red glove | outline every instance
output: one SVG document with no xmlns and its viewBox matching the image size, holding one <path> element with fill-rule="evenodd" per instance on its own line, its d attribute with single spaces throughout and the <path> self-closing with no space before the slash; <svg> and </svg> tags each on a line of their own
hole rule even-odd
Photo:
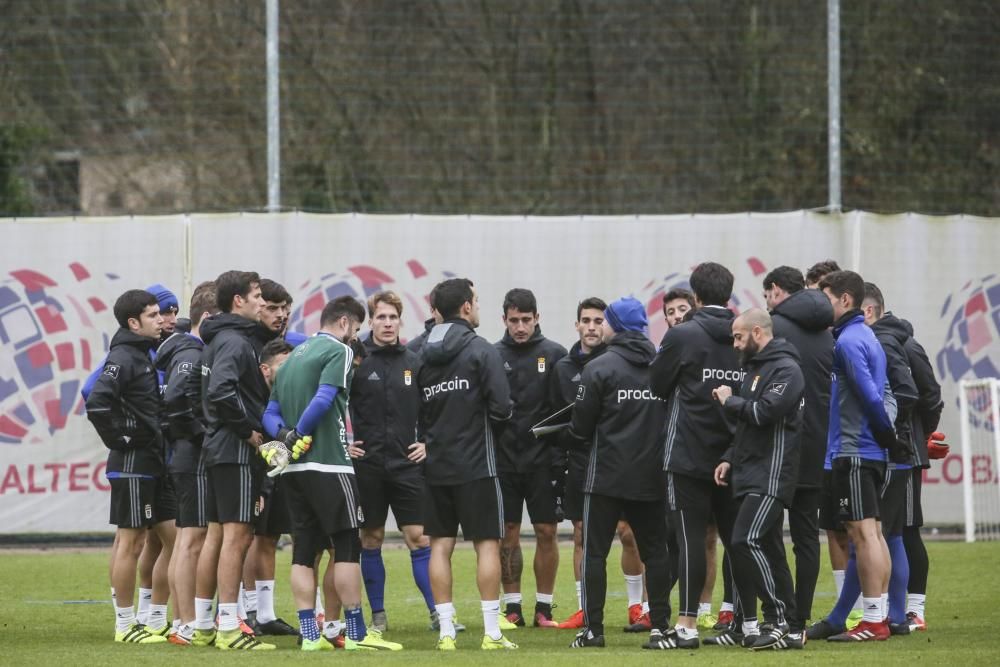
<svg viewBox="0 0 1000 667">
<path fill-rule="evenodd" d="M 929 459 L 941 459 L 946 457 L 950 451 L 950 446 L 944 442 L 946 435 L 940 432 L 934 432 L 930 434 L 927 442 L 928 454 Z"/>
</svg>

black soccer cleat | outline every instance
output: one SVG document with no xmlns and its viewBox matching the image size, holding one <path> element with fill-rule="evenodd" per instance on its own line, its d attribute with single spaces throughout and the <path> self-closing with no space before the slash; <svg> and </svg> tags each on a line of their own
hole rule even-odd
<svg viewBox="0 0 1000 667">
<path fill-rule="evenodd" d="M 752 650 L 772 650 L 776 648 L 779 643 L 788 633 L 789 627 L 787 623 L 774 624 L 766 623 L 760 627 L 760 633 L 752 645 L 748 647 Z"/>
<path fill-rule="evenodd" d="M 807 641 L 807 637 L 804 631 L 791 632 L 778 642 L 776 648 L 780 650 L 789 649 L 800 650 L 804 648 Z"/>
<path fill-rule="evenodd" d="M 569 646 L 569 648 L 605 648 L 605 638 L 603 634 L 596 635 L 587 628 L 583 628 L 576 636 Z"/>
<path fill-rule="evenodd" d="M 702 641 L 703 645 L 729 647 L 742 646 L 745 638 L 742 632 L 731 627 L 726 629 L 714 636 L 704 638 Z M 751 635 L 751 637 L 756 637 L 756 635 Z"/>
<path fill-rule="evenodd" d="M 682 639 L 675 630 L 669 630 L 665 632 L 655 628 L 650 631 L 649 640 L 642 645 L 643 649 L 659 650 L 680 649 L 695 649 L 699 647 L 698 637 Z"/>
<path fill-rule="evenodd" d="M 825 618 L 809 627 L 806 633 L 808 640 L 822 640 L 846 632 L 846 627 L 842 626 L 834 626 Z"/>
<path fill-rule="evenodd" d="M 891 636 L 899 636 L 911 634 L 912 628 L 908 620 L 898 624 L 890 622 L 888 624 Z"/>
<path fill-rule="evenodd" d="M 299 635 L 299 631 L 280 618 L 274 620 L 262 623 L 258 621 L 253 627 L 255 634 L 259 635 L 282 636 L 295 636 Z"/>
</svg>

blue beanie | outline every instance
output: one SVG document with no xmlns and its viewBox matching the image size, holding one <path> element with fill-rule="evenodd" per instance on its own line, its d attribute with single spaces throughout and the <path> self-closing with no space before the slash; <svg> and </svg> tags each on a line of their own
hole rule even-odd
<svg viewBox="0 0 1000 667">
<path fill-rule="evenodd" d="M 630 331 L 645 332 L 648 326 L 648 321 L 644 307 L 640 301 L 632 297 L 623 297 L 608 305 L 604 313 L 608 323 L 615 332 Z"/>
<path fill-rule="evenodd" d="M 173 308 L 179 310 L 179 303 L 177 298 L 171 291 L 161 284 L 156 283 L 146 288 L 146 291 L 154 295 L 158 302 L 161 313 Z"/>
</svg>

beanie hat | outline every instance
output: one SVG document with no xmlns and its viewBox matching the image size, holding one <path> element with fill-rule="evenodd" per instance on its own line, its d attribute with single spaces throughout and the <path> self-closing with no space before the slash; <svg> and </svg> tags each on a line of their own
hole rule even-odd
<svg viewBox="0 0 1000 667">
<path fill-rule="evenodd" d="M 606 320 L 615 332 L 630 331 L 644 332 L 648 326 L 648 321 L 644 307 L 640 301 L 632 297 L 623 297 L 608 305 L 604 312 Z"/>
<path fill-rule="evenodd" d="M 164 312 L 170 309 L 175 309 L 179 310 L 179 303 L 177 298 L 171 291 L 161 284 L 156 283 L 146 288 L 146 291 L 154 295 L 158 302 L 160 311 Z"/>
</svg>

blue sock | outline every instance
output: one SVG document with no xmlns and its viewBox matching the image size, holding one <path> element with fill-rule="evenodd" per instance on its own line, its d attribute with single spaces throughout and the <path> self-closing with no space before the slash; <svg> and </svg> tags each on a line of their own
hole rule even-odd
<svg viewBox="0 0 1000 667">
<path fill-rule="evenodd" d="M 903 623 L 906 619 L 906 599 L 909 576 L 909 565 L 902 536 L 897 535 L 886 538 L 891 558 L 891 572 L 889 586 L 889 605 L 888 617 L 891 623 Z"/>
<path fill-rule="evenodd" d="M 384 595 L 386 575 L 380 547 L 376 549 L 362 549 L 360 561 L 362 576 L 372 612 L 384 611 Z"/>
<path fill-rule="evenodd" d="M 850 555 L 845 574 L 844 584 L 839 599 L 831 612 L 827 617 L 827 621 L 836 627 L 844 627 L 848 616 L 861 593 L 860 580 L 858 576 L 856 554 L 852 544 L 849 551 Z"/>
<path fill-rule="evenodd" d="M 300 632 L 304 639 L 312 641 L 317 641 L 320 637 L 320 632 L 316 620 L 314 609 L 302 609 L 298 611 Z"/>
<path fill-rule="evenodd" d="M 355 641 L 361 641 L 366 637 L 367 631 L 361 606 L 352 609 L 345 608 L 346 628 L 347 637 Z"/>
<path fill-rule="evenodd" d="M 410 552 L 412 573 L 415 583 L 425 599 L 425 603 L 429 611 L 435 611 L 435 604 L 429 578 L 430 547 L 421 547 Z"/>
</svg>

